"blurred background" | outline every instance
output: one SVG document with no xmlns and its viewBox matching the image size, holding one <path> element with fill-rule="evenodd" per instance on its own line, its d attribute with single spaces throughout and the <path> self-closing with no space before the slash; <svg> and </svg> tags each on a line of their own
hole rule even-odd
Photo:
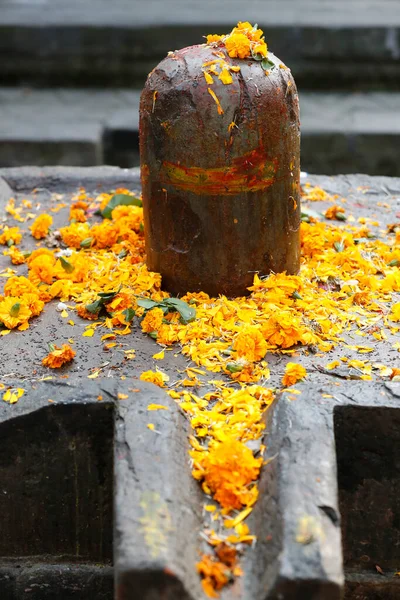
<svg viewBox="0 0 400 600">
<path fill-rule="evenodd" d="M 0 0 L 0 167 L 27 165 L 65 165 L 86 166 L 108 164 L 129 167 L 138 165 L 138 111 L 139 95 L 147 74 L 170 50 L 202 42 L 206 33 L 228 33 L 239 20 L 257 23 L 264 30 L 269 49 L 292 69 L 300 94 L 302 134 L 302 171 L 331 174 L 357 172 L 386 175 L 400 175 L 400 0 L 185 0 Z"/>
</svg>

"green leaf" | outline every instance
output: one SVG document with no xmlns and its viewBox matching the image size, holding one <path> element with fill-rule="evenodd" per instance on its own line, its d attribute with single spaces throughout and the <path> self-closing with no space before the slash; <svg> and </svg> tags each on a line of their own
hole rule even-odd
<svg viewBox="0 0 400 600">
<path fill-rule="evenodd" d="M 272 70 L 275 68 L 275 64 L 267 58 L 263 58 L 261 61 L 261 65 L 262 67 L 265 71 Z"/>
<path fill-rule="evenodd" d="M 48 345 L 49 349 L 50 352 L 54 352 L 55 348 L 55 345 L 53 343 L 49 343 Z"/>
<path fill-rule="evenodd" d="M 143 233 L 144 231 L 144 224 L 142 221 L 139 226 L 140 232 Z"/>
<path fill-rule="evenodd" d="M 92 244 L 93 240 L 93 238 L 92 237 L 84 239 L 80 244 L 80 247 L 85 248 L 90 248 Z"/>
<path fill-rule="evenodd" d="M 196 317 L 196 310 L 191 306 L 185 302 L 177 298 L 168 298 L 163 300 L 162 304 L 166 305 L 169 308 L 178 311 L 181 317 L 181 321 L 185 324 L 193 321 Z"/>
<path fill-rule="evenodd" d="M 138 307 L 139 306 L 146 309 L 147 310 L 154 308 L 159 305 L 159 303 L 147 298 L 141 298 L 137 300 Z"/>
<path fill-rule="evenodd" d="M 11 307 L 10 312 L 10 316 L 13 317 L 18 317 L 21 306 L 22 305 L 18 302 Z"/>
<path fill-rule="evenodd" d="M 306 217 L 310 218 L 311 217 L 318 220 L 321 218 L 321 214 L 312 209 L 307 207 L 308 206 L 302 206 L 301 209 L 301 217 L 303 221 L 305 219 L 302 217 Z"/>
<path fill-rule="evenodd" d="M 390 267 L 396 267 L 400 265 L 400 261 L 397 259 L 395 259 L 391 261 L 388 263 L 389 268 Z"/>
<path fill-rule="evenodd" d="M 128 254 L 128 252 L 125 248 L 118 254 L 118 258 L 121 259 L 125 258 Z"/>
<path fill-rule="evenodd" d="M 142 203 L 140 199 L 126 194 L 117 194 L 113 196 L 105 207 L 101 212 L 103 218 L 111 219 L 111 216 L 113 209 L 120 205 L 130 206 L 132 205 L 141 207 Z"/>
<path fill-rule="evenodd" d="M 342 221 L 346 221 L 347 219 L 346 215 L 343 213 L 340 212 L 336 213 L 336 220 Z"/>
<path fill-rule="evenodd" d="M 299 300 L 303 300 L 302 296 L 296 291 L 294 293 L 293 291 L 292 298 Z"/>
<path fill-rule="evenodd" d="M 130 308 L 128 308 L 123 311 L 122 310 L 122 314 L 125 316 L 125 320 L 128 322 L 131 322 L 134 317 L 136 313 L 134 309 Z"/>
<path fill-rule="evenodd" d="M 100 299 L 92 303 L 85 306 L 85 309 L 89 312 L 93 314 L 98 314 L 102 308 L 103 306 L 103 301 L 104 300 Z"/>
<path fill-rule="evenodd" d="M 343 252 L 345 247 L 343 242 L 334 242 L 333 246 L 337 252 Z"/>
<path fill-rule="evenodd" d="M 226 368 L 229 372 L 234 373 L 235 373 L 239 372 L 243 370 L 243 364 L 240 364 L 236 362 L 230 362 L 226 364 Z"/>
<path fill-rule="evenodd" d="M 260 62 L 264 60 L 264 58 L 261 54 L 257 53 L 254 53 L 253 50 L 251 50 L 252 58 L 255 60 Z"/>
<path fill-rule="evenodd" d="M 13 239 L 9 239 L 7 242 L 7 246 L 10 247 L 14 245 L 14 243 Z"/>
<path fill-rule="evenodd" d="M 60 262 L 63 269 L 69 274 L 73 272 L 75 268 L 74 265 L 67 260 L 62 256 L 60 256 Z"/>
<path fill-rule="evenodd" d="M 158 333 L 156 331 L 148 333 L 149 337 L 151 337 L 151 338 L 156 340 L 158 336 Z"/>
</svg>

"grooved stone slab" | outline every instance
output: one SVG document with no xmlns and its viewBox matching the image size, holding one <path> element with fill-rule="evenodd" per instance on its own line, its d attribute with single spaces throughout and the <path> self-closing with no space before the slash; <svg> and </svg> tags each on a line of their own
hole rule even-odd
<svg viewBox="0 0 400 600">
<path fill-rule="evenodd" d="M 141 371 L 161 366 L 152 357 L 158 346 L 135 327 L 111 353 L 104 350 L 99 329 L 92 338 L 81 338 L 85 322 L 74 315 L 74 328 L 60 316 L 52 302 L 26 332 L 14 332 L 2 340 L 1 381 L 10 386 L 23 387 L 26 392 L 14 406 L 0 401 L 0 600 L 92 600 L 112 600 L 114 583 L 114 600 L 204 600 L 194 566 L 198 556 L 208 548 L 200 537 L 203 504 L 209 502 L 190 474 L 188 424 L 166 392 L 138 380 Z M 399 438 L 400 384 L 347 381 L 348 372 L 334 374 L 319 370 L 327 363 L 344 355 L 344 349 L 339 347 L 321 357 L 299 349 L 302 364 L 308 369 L 307 383 L 295 385 L 301 394 L 283 393 L 266 415 L 266 463 L 261 474 L 259 500 L 249 518 L 250 529 L 257 535 L 257 543 L 245 552 L 241 563 L 245 574 L 221 595 L 223 600 L 339 600 L 344 589 L 344 600 L 396 600 L 399 596 L 399 580 L 394 576 L 400 559 L 400 515 L 397 499 L 400 493 L 400 459 Z M 11 190 L 17 201 L 29 197 L 45 211 L 61 200 L 51 195 L 57 191 L 66 203 L 81 184 L 93 193 L 123 186 L 139 190 L 139 170 L 100 168 L 38 168 L 0 169 L 3 207 Z M 337 177 L 310 177 L 310 182 L 347 199 L 346 212 L 380 221 L 379 229 L 396 220 L 400 205 L 400 179 L 354 175 Z M 53 381 L 39 381 L 50 372 L 39 364 L 49 341 L 59 343 L 73 336 L 78 356 L 70 366 L 51 374 Z M 366 338 L 374 348 L 368 360 L 397 366 L 399 354 L 391 345 L 397 340 L 388 333 L 388 341 L 377 343 Z M 188 362 L 173 349 L 167 352 L 161 368 L 174 380 L 180 378 Z M 267 356 L 271 372 L 269 386 L 278 388 L 289 356 Z M 136 348 L 136 359 L 125 361 L 123 349 Z M 147 411 L 149 403 L 164 404 L 169 410 Z M 55 227 L 65 221 L 66 212 L 54 213 Z M 200 393 L 207 390 L 207 380 L 216 378 L 214 373 L 206 373 Z M 0 254 L 0 270 L 9 266 L 7 258 Z M 87 379 L 94 369 L 101 370 L 97 380 Z M 327 207 L 319 202 L 315 208 L 321 212 Z"/>
</svg>

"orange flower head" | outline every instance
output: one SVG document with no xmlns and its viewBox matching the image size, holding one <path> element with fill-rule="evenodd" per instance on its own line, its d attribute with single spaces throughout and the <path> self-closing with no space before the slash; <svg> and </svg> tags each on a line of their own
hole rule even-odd
<svg viewBox="0 0 400 600">
<path fill-rule="evenodd" d="M 14 276 L 8 279 L 4 287 L 4 292 L 5 296 L 13 296 L 17 297 L 22 295 L 25 293 L 37 293 L 37 289 L 26 277 L 22 276 Z"/>
<path fill-rule="evenodd" d="M 0 245 L 8 245 L 10 246 L 14 244 L 19 244 L 22 238 L 22 235 L 18 227 L 14 227 L 10 228 L 6 225 L 2 233 L 0 233 Z"/>
<path fill-rule="evenodd" d="M 48 235 L 50 226 L 52 225 L 53 221 L 52 217 L 47 214 L 42 214 L 37 217 L 34 221 L 30 227 L 31 233 L 34 238 L 39 240 L 44 238 Z"/>
<path fill-rule="evenodd" d="M 232 33 L 226 40 L 225 44 L 228 54 L 232 58 L 239 58 L 243 59 L 250 56 L 250 41 L 246 35 L 242 33 Z"/>
<path fill-rule="evenodd" d="M 32 315 L 31 311 L 25 302 L 21 298 L 9 296 L 0 301 L 0 321 L 7 329 L 13 329 L 27 322 Z"/>
<path fill-rule="evenodd" d="M 282 383 L 284 387 L 289 387 L 300 381 L 306 377 L 307 373 L 306 369 L 302 365 L 292 362 L 288 362 L 285 369 L 285 373 L 282 379 Z"/>
<path fill-rule="evenodd" d="M 73 360 L 77 353 L 67 344 L 63 344 L 61 348 L 55 345 L 51 345 L 51 350 L 47 356 L 42 359 L 42 365 L 51 368 L 59 368 L 63 365 Z"/>
<path fill-rule="evenodd" d="M 243 358 L 251 362 L 256 362 L 264 358 L 267 351 L 267 343 L 258 328 L 249 326 L 240 331 L 233 345 L 233 347 L 238 357 Z"/>
<path fill-rule="evenodd" d="M 242 442 L 232 439 L 214 445 L 205 455 L 201 463 L 204 481 L 213 494 L 215 499 L 226 509 L 239 509 L 244 505 L 248 504 L 253 496 L 248 486 L 257 479 L 262 464 L 263 458 L 254 458 L 252 451 Z"/>
<path fill-rule="evenodd" d="M 224 36 L 216 34 L 208 34 L 206 40 L 207 38 L 207 44 L 211 44 L 214 43 L 219 42 L 224 39 L 223 38 Z"/>
<path fill-rule="evenodd" d="M 71 225 L 64 227 L 60 229 L 60 233 L 63 241 L 65 245 L 71 248 L 80 248 L 81 243 L 91 237 L 91 233 L 89 225 L 86 223 L 72 223 Z"/>
<path fill-rule="evenodd" d="M 141 322 L 141 327 L 143 332 L 147 333 L 158 332 L 163 323 L 164 315 L 163 309 L 157 307 L 147 311 L 145 316 Z"/>
</svg>

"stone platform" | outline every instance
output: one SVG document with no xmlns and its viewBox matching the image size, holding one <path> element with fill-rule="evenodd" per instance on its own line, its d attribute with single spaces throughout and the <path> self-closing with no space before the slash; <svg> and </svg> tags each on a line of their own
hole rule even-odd
<svg viewBox="0 0 400 600">
<path fill-rule="evenodd" d="M 141 371 L 157 367 L 152 357 L 159 347 L 136 326 L 112 351 L 105 351 L 99 330 L 92 338 L 81 337 L 87 322 L 75 315 L 73 328 L 56 310 L 56 302 L 48 305 L 27 331 L 16 331 L 0 339 L 1 351 L 0 382 L 25 389 L 25 393 L 14 406 L 0 400 L 0 530 L 0 596 L 2 600 L 91 600 L 96 597 L 102 600 L 204 600 L 193 564 L 206 545 L 198 536 L 205 497 L 189 472 L 187 422 L 172 399 L 162 390 L 138 380 Z M 263 468 L 259 500 L 248 521 L 258 540 L 243 556 L 244 575 L 222 594 L 222 600 L 340 600 L 343 590 L 345 600 L 394 600 L 400 598 L 400 580 L 396 575 L 400 562 L 400 514 L 397 501 L 400 490 L 400 384 L 387 382 L 376 375 L 372 381 L 361 381 L 347 368 L 331 374 L 324 365 L 343 355 L 337 348 L 322 357 L 301 351 L 301 362 L 309 372 L 306 383 L 295 385 L 300 394 L 283 393 L 266 415 L 267 465 Z M 67 203 L 80 185 L 91 191 L 107 191 L 122 186 L 139 191 L 139 171 L 100 166 L 96 169 L 28 168 L 0 170 L 0 214 L 11 195 L 17 199 L 32 198 L 42 212 L 61 201 Z M 376 230 L 397 220 L 400 209 L 400 179 L 357 175 L 338 177 L 309 177 L 310 183 L 347 198 L 346 211 L 381 223 Z M 40 364 L 49 342 L 59 344 L 72 336 L 77 355 L 71 366 L 51 373 Z M 362 338 L 375 347 L 368 360 L 398 366 L 399 354 L 392 346 L 396 338 L 389 335 L 385 342 Z M 188 361 L 178 352 L 167 352 L 162 368 L 174 381 Z M 289 355 L 268 355 L 271 376 L 268 386 L 279 386 Z M 149 430 L 147 406 L 152 402 L 167 405 L 169 410 L 150 413 L 157 433 Z M 124 361 L 124 349 L 136 348 L 136 360 Z M 65 220 L 65 209 L 53 214 L 56 226 Z M 9 265 L 8 259 L 0 254 L 0 276 Z M 215 373 L 202 375 L 205 386 Z M 95 380 L 87 377 L 98 371 Z"/>
</svg>

